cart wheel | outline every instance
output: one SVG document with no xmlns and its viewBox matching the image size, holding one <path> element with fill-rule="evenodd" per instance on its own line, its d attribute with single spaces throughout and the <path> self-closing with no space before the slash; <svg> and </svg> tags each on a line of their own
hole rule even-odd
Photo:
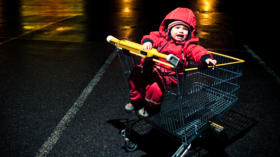
<svg viewBox="0 0 280 157">
<path fill-rule="evenodd" d="M 124 146 L 126 151 L 131 152 L 135 151 L 138 147 L 138 145 L 137 144 L 130 141 L 131 140 L 126 140 L 125 142 L 125 146 Z"/>
</svg>

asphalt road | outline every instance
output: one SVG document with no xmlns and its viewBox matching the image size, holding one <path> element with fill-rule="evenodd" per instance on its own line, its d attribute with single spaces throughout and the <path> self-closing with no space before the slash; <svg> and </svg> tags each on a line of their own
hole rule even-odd
<svg viewBox="0 0 280 157">
<path fill-rule="evenodd" d="M 24 156 L 94 156 L 98 157 L 117 156 L 121 157 L 130 156 L 170 156 L 180 146 L 178 142 L 156 130 L 149 127 L 148 132 L 138 138 L 139 147 L 138 151 L 127 153 L 122 147 L 124 142 L 119 132 L 123 125 L 123 121 L 135 115 L 124 112 L 123 107 L 127 100 L 127 94 L 124 88 L 126 85 L 121 73 L 117 58 L 114 58 L 114 47 L 105 41 L 107 35 L 113 35 L 120 38 L 139 42 L 142 36 L 153 30 L 157 30 L 161 21 L 167 13 L 178 6 L 187 7 L 193 9 L 198 19 L 200 44 L 208 49 L 241 58 L 247 61 L 243 64 L 243 75 L 240 81 L 239 101 L 222 119 L 226 130 L 221 134 L 206 133 L 205 137 L 195 141 L 189 155 L 194 156 L 270 156 L 279 156 L 280 137 L 279 116 L 279 76 L 277 65 L 277 58 L 269 54 L 274 48 L 273 44 L 266 49 L 271 42 L 267 41 L 270 36 L 266 35 L 266 29 L 255 37 L 254 32 L 259 29 L 259 20 L 269 16 L 271 12 L 262 12 L 260 18 L 250 18 L 254 11 L 262 9 L 262 4 L 250 3 L 240 6 L 238 2 L 210 1 L 197 0 L 184 2 L 175 0 L 169 3 L 131 0 L 95 2 L 88 0 L 68 0 L 61 2 L 53 0 L 44 1 L 30 0 L 15 0 L 13 3 L 7 0 L 1 0 L 0 5 L 0 102 L 1 107 L 0 118 L 0 155 L 5 157 Z M 239 8 L 237 15 L 232 7 Z M 267 25 L 264 19 L 262 27 Z M 241 21 L 242 25 L 236 24 Z"/>
</svg>

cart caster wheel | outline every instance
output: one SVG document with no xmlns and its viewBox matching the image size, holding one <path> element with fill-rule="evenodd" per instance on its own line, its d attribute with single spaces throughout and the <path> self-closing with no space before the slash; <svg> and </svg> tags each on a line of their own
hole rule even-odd
<svg viewBox="0 0 280 157">
<path fill-rule="evenodd" d="M 130 141 L 131 140 L 126 140 L 128 141 L 125 141 L 125 146 L 124 146 L 126 151 L 128 152 L 132 152 L 136 150 L 138 147 L 138 145 L 137 144 Z"/>
</svg>

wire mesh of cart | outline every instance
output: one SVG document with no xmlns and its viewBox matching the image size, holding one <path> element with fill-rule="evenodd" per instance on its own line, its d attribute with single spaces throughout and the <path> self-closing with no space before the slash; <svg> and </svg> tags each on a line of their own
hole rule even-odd
<svg viewBox="0 0 280 157">
<path fill-rule="evenodd" d="M 226 55 L 214 52 L 211 52 L 213 56 L 218 62 L 214 70 L 210 67 L 206 68 L 201 68 L 192 63 L 182 71 L 175 67 L 164 65 L 158 62 L 155 64 L 155 68 L 160 69 L 160 73 L 164 79 L 167 73 L 173 73 L 173 77 L 177 82 L 177 86 L 170 86 L 169 84 L 165 84 L 165 90 L 163 99 L 160 110 L 158 113 L 151 116 L 146 120 L 154 127 L 180 140 L 181 141 L 181 145 L 173 156 L 183 156 L 188 150 L 192 141 L 197 137 L 201 135 L 200 134 L 207 126 L 216 124 L 211 123 L 211 119 L 219 115 L 228 109 L 237 102 L 238 98 L 237 93 L 240 87 L 239 83 L 239 79 L 242 75 L 241 67 L 244 60 L 243 60 Z M 121 49 L 117 49 L 117 55 L 120 62 L 124 77 L 127 80 L 134 67 L 140 64 L 141 55 L 133 55 L 133 53 L 123 48 Z M 133 151 L 135 147 L 134 143 L 129 143 L 128 148 L 131 146 Z M 125 137 L 128 141 L 130 140 L 126 137 Z"/>
</svg>

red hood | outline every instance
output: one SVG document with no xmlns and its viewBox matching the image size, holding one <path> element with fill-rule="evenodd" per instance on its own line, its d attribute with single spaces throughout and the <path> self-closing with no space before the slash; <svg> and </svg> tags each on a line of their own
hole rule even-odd
<svg viewBox="0 0 280 157">
<path fill-rule="evenodd" d="M 175 9 L 168 14 L 166 16 L 163 20 L 159 28 L 159 31 L 162 35 L 167 36 L 167 30 L 166 30 L 169 23 L 176 20 L 176 21 L 179 20 L 189 24 L 192 28 L 192 32 L 191 39 L 194 38 L 195 38 L 194 33 L 196 31 L 196 27 L 197 23 L 196 22 L 196 18 L 192 10 L 191 10 L 187 8 L 180 8 L 180 7 Z"/>
</svg>

